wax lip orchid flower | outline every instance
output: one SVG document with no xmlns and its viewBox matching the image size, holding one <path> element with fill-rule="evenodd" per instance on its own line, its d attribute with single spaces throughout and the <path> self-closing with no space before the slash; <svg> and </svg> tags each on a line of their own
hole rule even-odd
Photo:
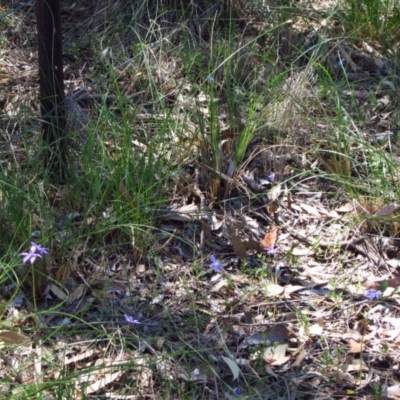
<svg viewBox="0 0 400 400">
<path fill-rule="evenodd" d="M 373 289 L 369 289 L 366 293 L 365 295 L 368 299 L 370 301 L 378 300 L 381 299 L 382 295 L 382 292 L 379 290 Z"/>
<path fill-rule="evenodd" d="M 29 262 L 31 265 L 35 262 L 37 258 L 42 258 L 43 255 L 47 255 L 48 253 L 48 249 L 34 242 L 31 242 L 31 246 L 28 252 L 24 252 L 20 254 L 23 258 L 23 263 L 25 264 Z"/>
<path fill-rule="evenodd" d="M 276 254 L 279 250 L 277 246 L 272 246 L 274 247 L 268 248 L 269 247 L 264 248 L 265 253 L 269 255 Z"/>
<path fill-rule="evenodd" d="M 214 255 L 211 255 L 210 257 L 211 261 L 210 268 L 211 268 L 215 271 L 213 272 L 218 272 L 222 271 L 223 268 L 223 264 L 220 263 Z"/>
<path fill-rule="evenodd" d="M 268 180 L 271 182 L 273 182 L 275 179 L 276 174 L 274 172 L 270 172 L 270 174 L 268 176 Z"/>
<path fill-rule="evenodd" d="M 136 324 L 141 324 L 141 322 L 136 319 L 135 319 L 131 316 L 127 315 L 124 315 L 125 321 L 131 324 L 138 325 Z"/>
</svg>

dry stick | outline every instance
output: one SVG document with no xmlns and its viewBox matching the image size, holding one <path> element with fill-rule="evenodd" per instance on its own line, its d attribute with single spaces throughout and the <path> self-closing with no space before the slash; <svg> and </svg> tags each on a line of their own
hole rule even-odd
<svg viewBox="0 0 400 400">
<path fill-rule="evenodd" d="M 200 182 L 199 174 L 199 170 L 196 166 L 195 170 L 195 174 L 194 185 L 192 191 L 192 192 L 200 198 L 200 208 L 201 212 L 206 212 L 205 197 L 203 193 L 201 191 L 199 187 L 199 180 Z M 201 228 L 200 241 L 200 247 L 203 251 L 204 249 L 204 240 L 205 234 L 204 225 L 206 224 L 201 223 L 202 229 Z M 208 216 L 208 213 L 205 214 Z"/>
</svg>

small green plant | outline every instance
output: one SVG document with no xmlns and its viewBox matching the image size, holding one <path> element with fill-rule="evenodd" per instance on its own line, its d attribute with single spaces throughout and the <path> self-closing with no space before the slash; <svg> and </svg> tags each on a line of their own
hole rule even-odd
<svg viewBox="0 0 400 400">
<path fill-rule="evenodd" d="M 321 357 L 321 361 L 320 361 L 322 369 L 322 373 L 326 372 L 330 369 L 335 365 L 335 361 L 329 349 L 326 349 L 322 352 Z"/>
<path fill-rule="evenodd" d="M 296 316 L 299 324 L 304 330 L 305 334 L 307 334 L 309 333 L 310 323 L 310 319 L 308 314 L 302 311 L 304 310 L 301 309 L 296 309 Z"/>
<path fill-rule="evenodd" d="M 374 399 L 379 400 L 383 398 L 384 398 L 384 391 L 381 384 L 378 382 L 372 382 L 371 385 L 372 395 Z"/>
<path fill-rule="evenodd" d="M 261 253 L 257 254 L 257 266 L 249 265 L 246 262 L 243 266 L 243 271 L 251 277 L 261 281 L 261 280 L 266 279 L 270 280 L 273 278 L 270 265 L 270 260 L 268 260 L 265 254 Z"/>
<path fill-rule="evenodd" d="M 336 305 L 341 306 L 342 306 L 343 300 L 343 295 L 341 290 L 338 290 L 338 286 L 341 284 L 337 281 L 339 280 L 335 278 L 330 280 L 330 284 L 332 287 L 332 289 L 330 290 L 328 295 L 329 297 Z"/>
<path fill-rule="evenodd" d="M 389 343 L 385 343 L 383 344 L 382 345 L 380 350 L 383 354 L 387 355 L 389 353 L 390 349 L 390 345 Z"/>
</svg>

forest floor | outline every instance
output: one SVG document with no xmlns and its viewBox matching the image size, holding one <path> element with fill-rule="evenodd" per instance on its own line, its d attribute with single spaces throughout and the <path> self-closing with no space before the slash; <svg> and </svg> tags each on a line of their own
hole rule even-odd
<svg viewBox="0 0 400 400">
<path fill-rule="evenodd" d="M 0 240 L 0 396 L 12 399 L 393 399 L 400 398 L 400 314 L 400 282 L 399 99 L 400 73 L 398 28 L 400 8 L 370 8 L 370 2 L 306 1 L 284 5 L 233 2 L 232 10 L 223 2 L 183 5 L 176 1 L 127 5 L 104 0 L 63 3 L 62 12 L 66 95 L 69 114 L 70 175 L 66 185 L 50 185 L 43 170 L 43 145 L 40 135 L 39 79 L 34 4 L 9 1 L 0 4 Z M 40 243 L 48 252 L 29 243 Z"/>
</svg>

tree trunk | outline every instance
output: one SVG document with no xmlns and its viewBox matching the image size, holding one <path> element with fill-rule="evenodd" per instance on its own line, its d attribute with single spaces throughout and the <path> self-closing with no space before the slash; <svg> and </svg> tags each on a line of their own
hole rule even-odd
<svg viewBox="0 0 400 400">
<path fill-rule="evenodd" d="M 44 165 L 45 171 L 49 174 L 51 181 L 62 183 L 66 178 L 67 173 L 66 144 L 66 125 L 67 119 L 64 97 L 63 65 L 62 50 L 61 18 L 60 11 L 60 0 L 36 0 L 36 7 L 38 42 L 39 67 L 40 87 L 40 104 L 41 108 L 43 140 L 46 146 L 44 157 Z"/>
</svg>

